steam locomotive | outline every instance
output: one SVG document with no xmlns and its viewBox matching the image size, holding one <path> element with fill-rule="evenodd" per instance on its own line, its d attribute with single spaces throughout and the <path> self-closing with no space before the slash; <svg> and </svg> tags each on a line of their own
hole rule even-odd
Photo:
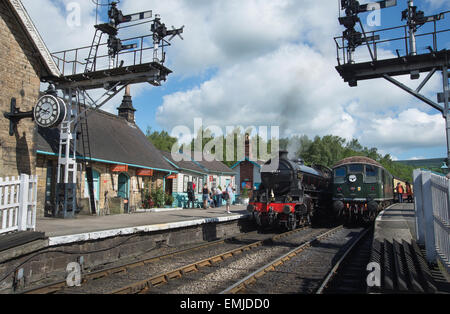
<svg viewBox="0 0 450 314">
<path fill-rule="evenodd" d="M 258 226 L 263 227 L 273 227 L 280 226 L 290 230 L 294 230 L 300 225 L 310 224 L 327 198 L 331 201 L 331 195 L 329 192 L 329 188 L 332 181 L 332 170 L 323 166 L 314 166 L 313 168 L 305 166 L 301 160 L 288 160 L 288 151 L 281 151 L 278 157 L 271 159 L 262 166 L 261 171 L 261 176 L 262 182 L 258 190 L 254 191 L 247 209 L 252 214 Z"/>
<path fill-rule="evenodd" d="M 393 176 L 377 162 L 367 157 L 351 157 L 342 160 L 333 166 L 333 209 L 337 218 L 343 220 L 348 223 L 356 223 L 360 222 L 367 223 L 374 221 L 379 212 L 394 202 L 394 195 Z"/>
</svg>

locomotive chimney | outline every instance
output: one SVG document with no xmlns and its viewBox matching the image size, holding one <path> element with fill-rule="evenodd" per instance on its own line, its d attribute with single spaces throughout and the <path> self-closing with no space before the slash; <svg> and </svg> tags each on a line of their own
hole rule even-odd
<svg viewBox="0 0 450 314">
<path fill-rule="evenodd" d="M 279 159 L 286 159 L 287 161 L 288 157 L 288 153 L 289 155 L 288 151 L 283 151 L 283 150 L 279 152 Z"/>
</svg>

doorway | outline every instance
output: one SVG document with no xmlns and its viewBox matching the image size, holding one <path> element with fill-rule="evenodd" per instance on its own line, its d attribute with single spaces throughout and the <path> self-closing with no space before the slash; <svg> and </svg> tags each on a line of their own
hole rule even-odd
<svg viewBox="0 0 450 314">
<path fill-rule="evenodd" d="M 129 197 L 129 177 L 125 173 L 121 173 L 118 178 L 118 194 L 117 196 L 124 199 L 128 199 Z"/>
</svg>

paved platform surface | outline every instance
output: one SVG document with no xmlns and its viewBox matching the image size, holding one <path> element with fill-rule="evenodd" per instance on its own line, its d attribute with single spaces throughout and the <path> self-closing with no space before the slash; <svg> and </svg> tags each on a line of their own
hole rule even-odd
<svg viewBox="0 0 450 314">
<path fill-rule="evenodd" d="M 248 214 L 244 206 L 231 206 L 231 214 L 227 214 L 225 207 L 204 209 L 188 209 L 172 211 L 141 213 L 105 216 L 86 216 L 80 215 L 73 219 L 37 218 L 36 231 L 44 232 L 49 239 L 49 245 L 55 245 L 103 238 L 140 232 L 150 232 L 191 226 L 214 222 L 224 222 L 246 218 Z"/>
<path fill-rule="evenodd" d="M 374 235 L 375 239 L 382 241 L 386 240 L 391 241 L 394 239 L 400 242 L 404 240 L 411 243 L 411 240 L 416 240 L 415 204 L 413 203 L 399 203 L 391 206 L 379 214 L 375 223 L 375 231 Z"/>
</svg>

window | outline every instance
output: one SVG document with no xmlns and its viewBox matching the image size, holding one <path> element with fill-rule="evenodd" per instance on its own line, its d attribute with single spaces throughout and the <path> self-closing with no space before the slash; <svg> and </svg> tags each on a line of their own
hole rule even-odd
<svg viewBox="0 0 450 314">
<path fill-rule="evenodd" d="M 345 177 L 347 172 L 347 171 L 346 167 L 340 167 L 335 170 L 335 177 Z"/>
<path fill-rule="evenodd" d="M 341 184 L 345 182 L 345 178 L 347 174 L 347 168 L 345 167 L 341 167 L 334 170 L 334 183 Z"/>
<path fill-rule="evenodd" d="M 361 164 L 352 164 L 350 165 L 349 166 L 349 173 L 362 173 L 363 171 L 363 165 Z"/>
<path fill-rule="evenodd" d="M 183 190 L 186 194 L 187 193 L 188 187 L 188 185 L 189 177 L 185 175 L 183 177 Z"/>
<path fill-rule="evenodd" d="M 378 168 L 374 166 L 370 165 L 366 165 L 365 168 L 366 168 L 365 177 L 365 183 L 376 183 L 378 179 Z"/>
<path fill-rule="evenodd" d="M 378 172 L 378 170 L 375 166 L 367 165 L 366 166 L 366 176 L 370 177 L 377 176 Z"/>
</svg>

